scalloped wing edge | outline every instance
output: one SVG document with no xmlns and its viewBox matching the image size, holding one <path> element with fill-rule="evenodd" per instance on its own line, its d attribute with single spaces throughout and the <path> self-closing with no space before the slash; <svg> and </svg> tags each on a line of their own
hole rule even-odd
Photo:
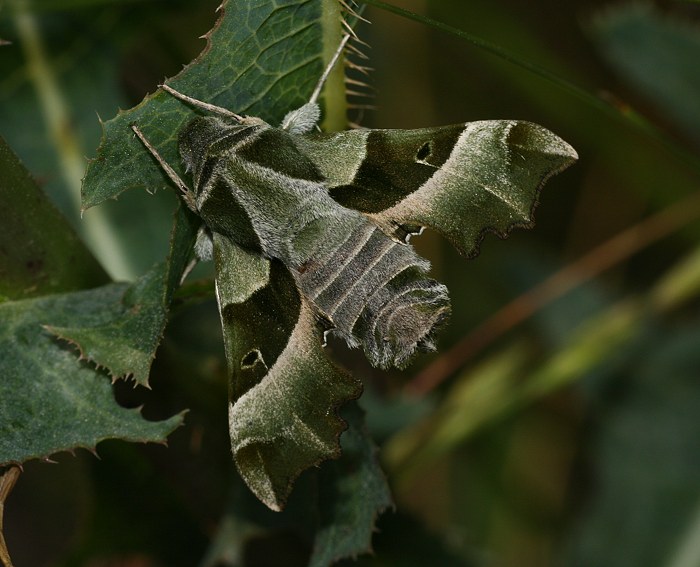
<svg viewBox="0 0 700 567">
<path fill-rule="evenodd" d="M 320 328 L 313 308 L 303 299 L 298 320 L 285 348 L 259 384 L 249 390 L 228 407 L 232 450 L 240 473 L 255 495 L 272 510 L 282 510 L 296 479 L 304 470 L 340 456 L 341 450 L 339 438 L 348 425 L 337 413 L 343 404 L 360 396 L 362 391 L 361 383 L 332 362 L 322 348 Z M 268 425 L 277 422 L 275 435 L 250 434 L 251 415 Z M 278 396 L 299 405 L 279 420 L 279 405 L 271 402 Z M 320 377 L 310 394 L 296 390 L 313 375 Z M 311 397 L 324 392 L 329 398 L 319 409 Z M 289 451 L 299 460 L 289 468 L 291 460 L 284 457 Z M 277 468 L 279 455 L 287 465 L 282 473 Z M 253 456 L 253 466 L 244 461 Z M 306 410 L 305 416 L 296 410 Z M 318 419 L 312 425 L 306 422 Z M 291 413 L 292 420 L 285 419 Z"/>
</svg>

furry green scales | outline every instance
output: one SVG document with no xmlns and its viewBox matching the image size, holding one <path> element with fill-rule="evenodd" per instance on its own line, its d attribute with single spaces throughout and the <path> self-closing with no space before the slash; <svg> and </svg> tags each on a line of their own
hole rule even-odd
<svg viewBox="0 0 700 567">
<path fill-rule="evenodd" d="M 409 237 L 428 227 L 442 234 L 467 256 L 473 255 L 485 231 L 505 236 L 512 227 L 530 225 L 538 193 L 546 179 L 574 162 L 577 154 L 567 143 L 539 125 L 517 121 L 486 121 L 417 130 L 353 130 L 326 134 L 315 131 L 320 112 L 314 101 L 288 114 L 280 128 L 192 99 L 165 86 L 168 93 L 219 115 L 195 117 L 179 134 L 180 154 L 194 182 L 190 190 L 134 125 L 134 130 L 182 192 L 185 202 L 204 222 L 197 255 L 215 260 L 217 295 L 226 344 L 231 383 L 230 426 L 234 456 L 245 480 L 262 501 L 275 510 L 282 507 L 295 477 L 306 467 L 339 453 L 337 437 L 344 425 L 335 412 L 337 405 L 360 394 L 361 383 L 333 365 L 322 350 L 325 332 L 336 333 L 352 346 L 361 346 L 372 365 L 383 368 L 405 366 L 415 352 L 433 349 L 433 333 L 450 312 L 447 288 L 426 275 L 430 265 L 409 245 Z M 309 394 L 328 401 L 324 405 L 302 400 L 293 385 L 304 381 Z M 284 420 L 275 407 L 282 400 L 296 405 Z"/>
</svg>

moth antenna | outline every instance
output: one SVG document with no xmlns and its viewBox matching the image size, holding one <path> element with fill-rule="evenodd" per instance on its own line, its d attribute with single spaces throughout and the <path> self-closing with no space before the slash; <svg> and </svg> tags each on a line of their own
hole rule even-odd
<svg viewBox="0 0 700 567">
<path fill-rule="evenodd" d="M 309 103 L 316 103 L 323 87 L 331 72 L 335 66 L 339 58 L 350 38 L 350 34 L 346 34 L 341 41 L 336 51 L 329 62 L 321 77 L 320 78 L 318 83 L 310 98 Z"/>
<path fill-rule="evenodd" d="M 179 92 L 165 84 L 160 85 L 160 87 L 167 92 L 176 98 L 192 105 L 214 113 L 220 114 L 234 119 L 238 122 L 242 122 L 246 119 L 244 116 L 237 114 L 225 108 L 207 103 L 191 97 Z"/>
<path fill-rule="evenodd" d="M 197 212 L 195 201 L 192 193 L 186 184 L 166 161 L 162 158 L 158 152 L 151 144 L 136 125 L 132 123 L 131 128 L 139 139 L 165 172 L 170 179 L 177 187 L 181 191 L 183 199 L 190 210 Z"/>
</svg>

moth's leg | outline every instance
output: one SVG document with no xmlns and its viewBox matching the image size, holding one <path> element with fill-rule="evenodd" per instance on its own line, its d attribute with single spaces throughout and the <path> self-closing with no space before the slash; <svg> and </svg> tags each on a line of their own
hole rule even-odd
<svg viewBox="0 0 700 567">
<path fill-rule="evenodd" d="M 303 134 L 311 131 L 316 127 L 320 118 L 320 109 L 317 101 L 323 87 L 350 38 L 350 34 L 346 34 L 341 41 L 337 49 L 320 78 L 314 90 L 308 103 L 295 110 L 289 112 L 284 118 L 281 124 L 281 128 L 293 134 Z"/>
<path fill-rule="evenodd" d="M 155 159 L 171 180 L 177 187 L 181 191 L 182 197 L 186 204 L 193 212 L 197 213 L 194 195 L 183 180 L 177 174 L 173 169 L 160 155 L 147 139 L 136 125 L 132 123 L 131 127 L 136 135 Z"/>
<path fill-rule="evenodd" d="M 196 257 L 201 261 L 209 261 L 213 259 L 213 251 L 214 247 L 212 233 L 205 225 L 201 225 L 198 231 L 194 248 Z"/>
<path fill-rule="evenodd" d="M 188 264 L 183 272 L 179 283 L 182 284 L 193 268 L 194 268 L 198 261 L 209 261 L 213 259 L 213 240 L 211 231 L 202 223 L 198 230 L 194 248 L 195 256 Z"/>
<path fill-rule="evenodd" d="M 191 105 L 205 110 L 214 113 L 220 114 L 232 118 L 238 122 L 246 122 L 246 117 L 235 113 L 225 108 L 201 101 L 179 92 L 165 84 L 160 85 L 160 87 L 167 92 L 176 98 Z"/>
<path fill-rule="evenodd" d="M 281 128 L 293 134 L 304 134 L 314 129 L 317 125 L 320 118 L 320 109 L 317 103 L 312 102 L 306 104 L 299 108 L 288 113 L 284 118 L 281 124 Z"/>
<path fill-rule="evenodd" d="M 204 102 L 184 94 L 162 83 L 161 88 L 176 98 L 191 105 L 213 113 L 216 113 L 230 118 L 243 125 L 251 125 L 266 124 L 263 120 L 257 117 L 240 115 L 229 110 L 223 107 Z"/>
</svg>

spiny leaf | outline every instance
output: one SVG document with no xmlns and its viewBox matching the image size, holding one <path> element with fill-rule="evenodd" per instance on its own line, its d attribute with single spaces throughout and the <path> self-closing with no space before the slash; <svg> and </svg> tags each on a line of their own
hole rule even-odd
<svg viewBox="0 0 700 567">
<path fill-rule="evenodd" d="M 4 140 L 0 137 L 0 208 L 4 213 L 0 228 L 0 298 L 24 299 L 50 293 L 63 292 L 106 283 L 109 278 L 66 221 L 48 200 Z"/>
<path fill-rule="evenodd" d="M 377 516 L 392 504 L 390 492 L 376 457 L 376 449 L 364 422 L 364 413 L 356 403 L 351 403 L 340 413 L 350 425 L 341 437 L 342 455 L 340 459 L 325 464 L 320 470 L 319 518 L 320 524 L 317 530 L 309 567 L 324 567 L 344 558 L 353 557 L 371 551 L 371 541 Z"/>
<path fill-rule="evenodd" d="M 263 2 L 225 2 L 222 7 L 223 13 L 215 28 L 207 36 L 207 46 L 203 53 L 167 84 L 190 96 L 242 113 L 258 116 L 273 123 L 279 122 L 290 109 L 305 102 L 321 72 L 322 66 L 321 2 L 304 0 L 278 0 Z M 168 185 L 163 173 L 133 134 L 129 126 L 135 122 L 167 162 L 178 170 L 180 162 L 176 146 L 178 131 L 192 116 L 192 109 L 163 91 L 159 91 L 131 110 L 120 112 L 118 116 L 104 124 L 104 134 L 96 159 L 89 164 L 83 186 L 83 208 L 87 209 L 132 187 L 142 187 L 153 190 Z"/>
<path fill-rule="evenodd" d="M 53 295 L 46 294 L 78 289 L 103 282 L 107 277 L 92 256 L 77 238 L 64 219 L 56 212 L 6 145 L 0 142 L 0 193 L 6 217 L 0 228 L 6 248 L 2 254 L 3 294 L 17 298 L 45 294 L 36 298 L 0 303 L 0 400 L 0 463 L 22 462 L 32 458 L 49 458 L 54 452 L 82 447 L 93 449 L 100 440 L 108 438 L 161 442 L 182 421 L 180 416 L 156 424 L 143 420 L 139 411 L 122 408 L 115 401 L 109 380 L 92 366 L 79 360 L 73 351 L 55 339 L 43 326 L 49 323 L 65 326 L 75 324 L 77 318 L 94 316 L 107 305 L 114 305 L 130 288 L 125 284 L 113 284 L 91 290 Z"/>
<path fill-rule="evenodd" d="M 77 346 L 83 357 L 106 369 L 115 377 L 131 376 L 138 384 L 147 385 L 150 367 L 165 326 L 170 301 L 189 260 L 199 220 L 183 208 L 179 208 L 171 239 L 171 251 L 167 261 L 158 264 L 133 284 L 123 290 L 123 294 L 114 296 L 111 301 L 102 301 L 98 304 L 84 306 L 82 310 L 76 312 L 68 325 L 58 325 L 49 319 L 44 320 L 48 329 L 57 336 Z"/>
<path fill-rule="evenodd" d="M 182 415 L 159 422 L 146 422 L 138 409 L 125 409 L 116 403 L 109 379 L 96 371 L 92 365 L 78 359 L 73 351 L 60 344 L 42 325 L 48 320 L 58 325 L 72 324 L 76 314 L 95 309 L 106 303 L 112 303 L 127 290 L 126 284 L 111 284 L 97 289 L 0 304 L 0 372 L 0 463 L 21 462 L 34 458 L 47 458 L 57 452 L 82 447 L 92 449 L 103 439 L 117 438 L 135 441 L 164 441 L 167 435 L 182 422 Z"/>
<path fill-rule="evenodd" d="M 340 451 L 338 437 L 346 426 L 336 413 L 341 404 L 360 395 L 361 384 L 332 363 L 322 348 L 322 336 L 313 310 L 300 296 L 288 271 L 279 264 L 251 255 L 222 236 L 215 234 L 215 260 L 217 268 L 217 292 L 223 325 L 226 353 L 229 366 L 232 399 L 229 409 L 230 435 L 235 460 L 241 475 L 254 493 L 271 509 L 279 510 L 283 508 L 296 477 L 304 470 L 326 459 L 339 457 Z"/>
</svg>

